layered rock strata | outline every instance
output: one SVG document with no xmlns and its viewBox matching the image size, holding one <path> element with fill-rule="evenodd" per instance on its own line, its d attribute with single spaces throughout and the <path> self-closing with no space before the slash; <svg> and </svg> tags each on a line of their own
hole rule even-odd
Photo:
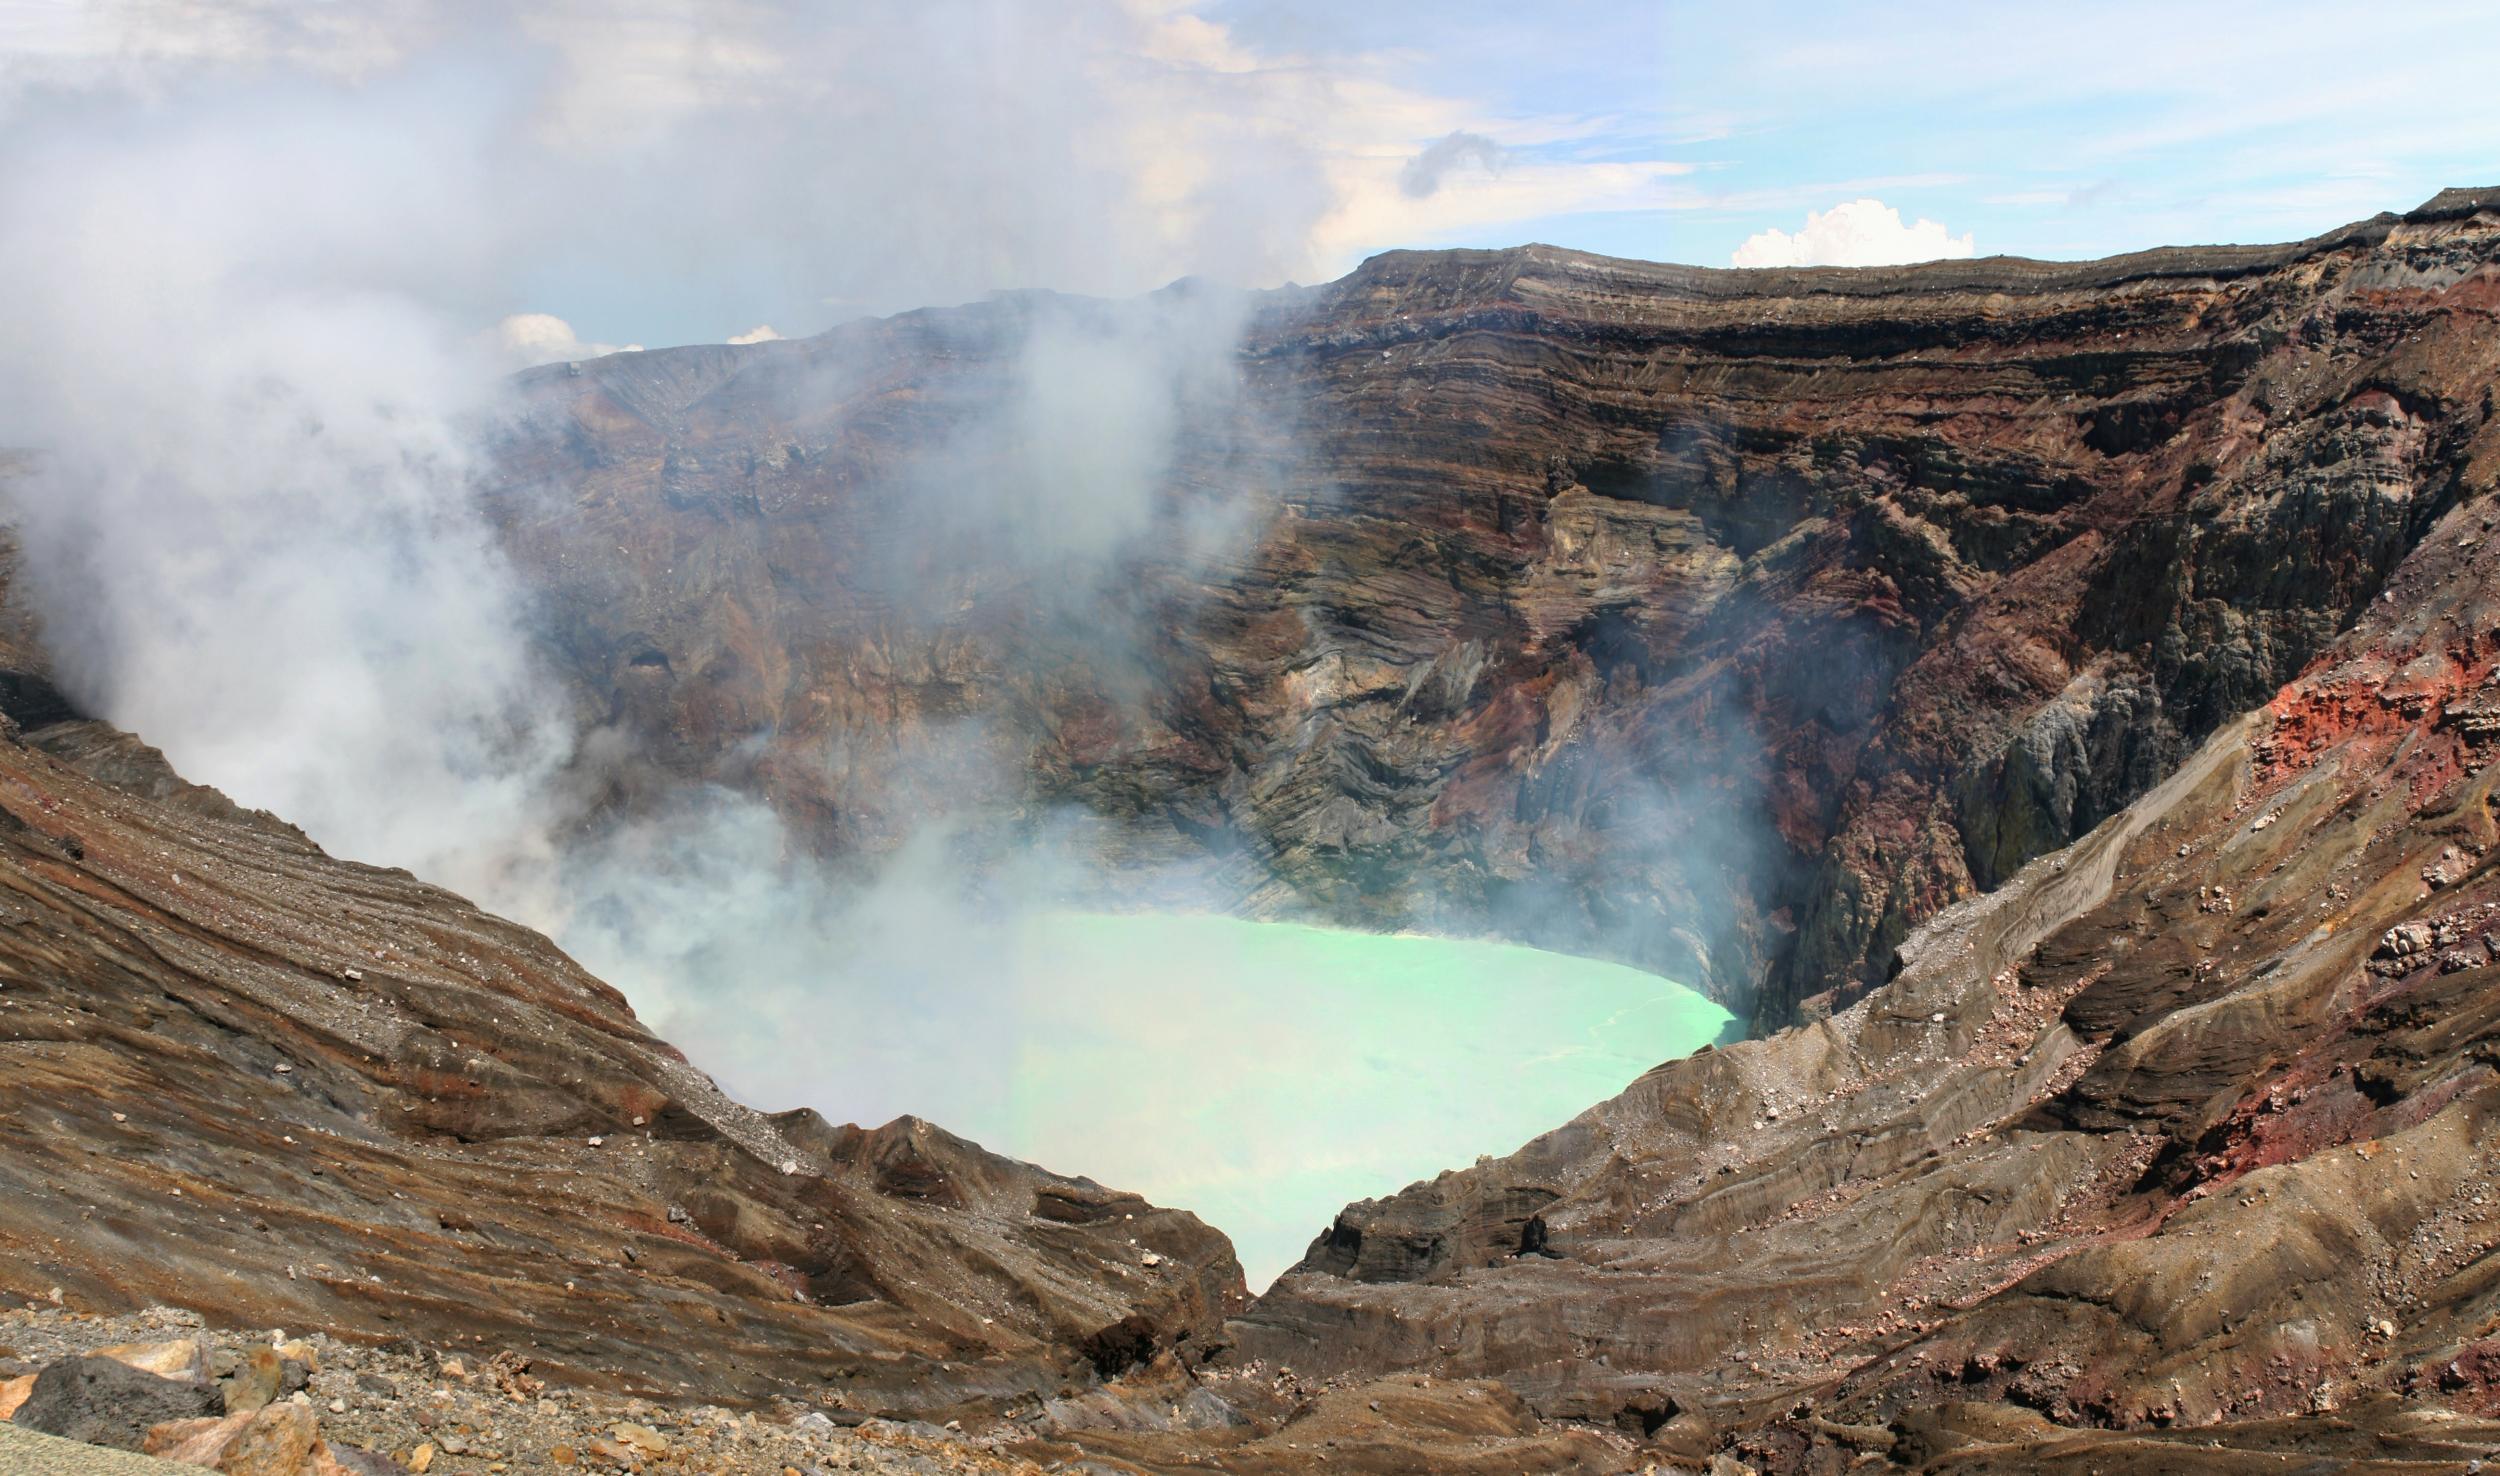
<svg viewBox="0 0 2500 1476">
<path fill-rule="evenodd" d="M 530 1359 L 543 1375 L 648 1393 L 904 1412 L 1059 1396 L 1145 1357 L 1207 1337 L 1243 1292 L 1228 1242 L 1189 1215 L 997 1156 L 913 1118 L 870 1130 L 740 1107 L 547 940 L 409 876 L 333 859 L 284 823 L 179 780 L 154 750 L 103 724 L 72 720 L 0 736 L 0 1255 L 0 1294 L 107 1310 L 168 1302 L 229 1326 L 318 1328 L 347 1338 L 481 1347 Z"/>
<path fill-rule="evenodd" d="M 584 710 L 634 756 L 598 776 L 620 808 L 690 777 L 760 794 L 820 853 L 867 864 L 936 808 L 1005 832 L 1080 819 L 1085 846 L 1126 877 L 1167 876 L 1195 904 L 1518 939 L 1628 960 L 1694 983 L 1775 1027 L 1880 981 L 1912 926 L 2096 827 L 2325 650 L 2432 524 L 2466 494 L 2495 370 L 2493 197 L 2460 191 L 2293 246 L 2167 250 L 2074 265 L 1997 259 L 1893 269 L 1731 272 L 1607 260 L 1554 249 L 1387 254 L 1333 284 L 1254 298 L 1222 386 L 1135 422 L 1150 495 L 1083 560 L 1041 535 L 1027 501 L 1066 494 L 1018 481 L 1034 427 L 996 423 L 1052 334 L 1170 347 L 1205 290 L 1176 286 L 1154 311 L 1022 297 L 853 325 L 805 342 L 647 352 L 538 371 L 503 457 L 502 522 Z"/>
<path fill-rule="evenodd" d="M 1964 1446 L 2072 1443 L 2075 1428 L 2192 1428 L 2219 1441 L 2326 1439 L 2348 1408 L 2436 1419 L 2500 1413 L 2500 1253 L 2500 873 L 2500 732 L 2483 718 L 2500 692 L 2499 437 L 2481 437 L 2467 462 L 2476 493 L 2438 522 L 2351 631 L 2257 712 L 2228 724 L 2173 773 L 2075 845 L 2031 862 L 1996 893 L 1952 907 L 1910 936 L 1900 976 L 1829 1020 L 1659 1067 L 1626 1092 L 1518 1152 L 1346 1210 L 1300 1265 L 1232 1327 L 1237 1356 L 1289 1362 L 1307 1375 L 1407 1368 L 1506 1381 L 1540 1411 L 1726 1434 L 1766 1469 L 1837 1470 L 1870 1452 L 1918 1464 Z"/>
</svg>

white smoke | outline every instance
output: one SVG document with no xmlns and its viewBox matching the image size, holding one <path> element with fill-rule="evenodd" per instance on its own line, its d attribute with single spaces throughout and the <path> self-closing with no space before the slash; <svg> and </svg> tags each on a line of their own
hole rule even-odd
<svg viewBox="0 0 2500 1476">
<path fill-rule="evenodd" d="M 0 181 L 0 269 L 21 287 L 13 330 L 0 348 L 0 437 L 38 453 L 10 496 L 25 545 L 24 573 L 63 684 L 80 705 L 154 738 L 243 803 L 277 810 L 349 854 L 401 863 L 492 896 L 503 874 L 545 858 L 540 791 L 569 748 L 567 724 L 526 651 L 519 589 L 468 496 L 496 363 L 404 283 L 443 282 L 476 269 L 477 182 L 453 161 L 478 141 L 460 119 L 435 119 L 432 134 L 382 109 L 340 114 L 319 97 L 263 95 L 256 106 L 84 113 L 14 124 Z"/>
<path fill-rule="evenodd" d="M 1455 130 L 1432 143 L 1403 166 L 1398 177 L 1401 191 L 1409 197 L 1427 198 L 1438 192 L 1449 175 L 1470 162 L 1491 173 L 1499 173 L 1507 154 L 1495 140 L 1482 134 Z"/>
<path fill-rule="evenodd" d="M 793 1029 L 826 1031 L 820 1101 L 913 1107 L 933 1082 L 1032 1047 L 994 1001 L 1017 907 L 1056 900 L 1079 839 L 987 853 L 940 801 L 1013 785 L 1013 750 L 968 734 L 964 757 L 915 781 L 933 814 L 863 886 L 804 855 L 760 802 L 698 789 L 584 841 L 571 799 L 589 770 L 618 760 L 539 663 L 532 602 L 479 506 L 511 366 L 601 355 L 643 305 L 726 329 L 947 302 L 1031 284 L 1130 295 L 1190 273 L 1255 285 L 1309 270 L 1312 232 L 1335 203 L 1314 144 L 1331 126 L 1306 77 L 1252 68 L 1187 11 L 1117 0 L 709 7 L 539 0 L 505 10 L 447 0 L 390 7 L 125 1 L 88 8 L 0 82 L 0 258 L 15 316 L 0 344 L 0 447 L 32 449 L 32 470 L 4 490 L 56 675 L 80 705 L 159 744 L 184 774 L 293 820 L 339 854 L 409 867 L 556 934 L 730 1081 L 794 1085 L 764 1062 Z M 1212 555 L 1244 530 L 1221 499 L 1174 525 L 1164 489 L 1184 427 L 1224 419 L 1236 393 L 1240 296 L 1186 284 L 1131 304 L 1032 298 L 994 408 L 935 451 L 940 475 L 890 577 L 932 623 L 1002 570 L 1089 641 L 1112 689 L 1135 633 L 1118 598 L 1122 560 L 1142 537 Z M 841 1035 L 846 991 L 879 1034 L 873 1043 Z"/>
<path fill-rule="evenodd" d="M 1261 280 L 1281 275 L 1325 202 L 1299 147 L 1228 120 L 1245 80 L 1173 53 L 1155 11 L 1106 0 L 1039 14 L 1016 4 L 755 8 L 693 36 L 657 7 L 616 26 L 563 2 L 526 7 L 467 45 L 445 28 L 488 13 L 454 5 L 355 16 L 318 6 L 280 36 L 252 31 L 287 6 L 238 8 L 227 31 L 154 66 L 151 32 L 101 67 L 0 91 L 0 257 L 16 315 L 0 346 L 0 445 L 33 453 L 4 492 L 56 676 L 80 706 L 157 742 L 184 774 L 295 821 L 338 854 L 407 867 L 558 935 L 730 1080 L 787 1091 L 807 1083 L 756 1071 L 778 1031 L 825 1028 L 829 1062 L 810 1098 L 880 1116 L 948 1100 L 968 1061 L 1013 1059 L 1012 1012 L 981 1005 L 1007 975 L 1014 909 L 1057 895 L 1056 848 L 1031 841 L 962 868 L 951 814 L 1017 782 L 1012 744 L 944 744 L 909 788 L 925 816 L 865 884 L 804 854 L 757 799 L 692 789 L 586 835 L 574 799 L 620 758 L 538 658 L 538 614 L 482 509 L 515 366 L 609 352 L 546 307 L 546 290 L 618 278 L 625 297 L 744 284 L 712 310 L 762 344 L 795 303 L 901 306 L 1048 281 L 1131 293 L 1193 268 Z M 1132 303 L 1009 298 L 1023 335 L 990 399 L 936 459 L 985 474 L 934 485 L 905 548 L 933 588 L 985 586 L 997 571 L 1051 596 L 1107 668 L 1123 660 L 1121 616 L 1097 597 L 1140 537 L 1222 538 L 1223 518 L 1163 528 L 1162 488 L 1184 423 L 1231 405 L 1240 295 L 1185 287 Z M 135 7 L 125 16 L 176 27 L 191 13 Z M 878 1031 L 873 1042 L 838 1033 L 849 1012 Z"/>
<path fill-rule="evenodd" d="M 504 368 L 613 351 L 529 302 L 550 282 L 612 279 L 657 295 L 733 280 L 767 309 L 827 298 L 899 307 L 1043 279 L 1131 292 L 1195 266 L 1272 277 L 1323 205 L 1305 158 L 1221 106 L 1243 81 L 1174 51 L 1169 19 L 1111 0 L 1038 14 L 1009 3 L 748 6 L 697 22 L 677 7 L 542 2 L 502 11 L 448 1 L 349 13 L 325 5 L 103 6 L 61 23 L 0 89 L 0 258 L 17 306 L 0 358 L 0 443 L 37 453 L 10 498 L 57 672 L 80 703 L 159 742 L 187 773 L 289 817 L 344 854 L 407 865 L 550 923 L 549 903 L 496 880 L 544 870 L 554 774 L 571 758 L 576 726 L 531 658 L 527 603 L 472 498 Z M 1044 324 L 1001 436 L 1035 453 L 1021 545 L 1065 556 L 1131 536 L 1173 430 L 1168 389 L 1190 366 L 1127 356 L 1136 337 Z"/>
</svg>

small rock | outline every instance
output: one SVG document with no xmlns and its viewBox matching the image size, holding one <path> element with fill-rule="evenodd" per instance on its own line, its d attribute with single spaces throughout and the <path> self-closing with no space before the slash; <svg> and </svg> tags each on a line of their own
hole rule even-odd
<svg viewBox="0 0 2500 1476">
<path fill-rule="evenodd" d="M 666 1453 L 670 1443 L 655 1430 L 645 1425 L 627 1422 L 614 1425 L 612 1432 L 617 1441 L 644 1455 L 656 1457 Z"/>
<path fill-rule="evenodd" d="M 11 1420 L 30 1394 L 37 1376 L 30 1373 L 0 1379 L 0 1421 Z"/>
<path fill-rule="evenodd" d="M 588 1146 L 595 1148 L 603 1147 L 604 1139 L 602 1136 L 595 1135 L 588 1137 L 587 1142 Z"/>
<path fill-rule="evenodd" d="M 2434 945 L 2434 933 L 2430 926 L 2422 923 L 2405 923 L 2392 928 L 2382 935 L 2377 954 L 2382 957 L 2401 958 L 2424 952 Z"/>
<path fill-rule="evenodd" d="M 316 1420 L 310 1409 L 290 1403 L 272 1405 L 256 1413 L 217 1458 L 216 1469 L 228 1476 L 309 1476 L 309 1463 L 319 1438 Z"/>
<path fill-rule="evenodd" d="M 415 1476 L 425 1476 L 432 1464 L 436 1454 L 436 1447 L 430 1443 L 419 1444 L 411 1453 L 407 1462 L 408 1469 Z"/>
<path fill-rule="evenodd" d="M 259 1346 L 245 1352 L 234 1368 L 220 1378 L 224 1401 L 224 1412 L 228 1414 L 249 1413 L 269 1405 L 285 1392 L 286 1364 L 272 1347 Z"/>
<path fill-rule="evenodd" d="M 94 1350 L 94 1356 L 109 1358 L 160 1377 L 187 1382 L 201 1382 L 207 1377 L 204 1345 L 196 1337 L 163 1342 L 118 1344 Z"/>
<path fill-rule="evenodd" d="M 225 1450 L 255 1418 L 256 1412 L 219 1417 L 205 1417 L 166 1422 L 152 1427 L 146 1434 L 143 1447 L 145 1453 L 182 1465 L 214 1466 Z"/>
</svg>

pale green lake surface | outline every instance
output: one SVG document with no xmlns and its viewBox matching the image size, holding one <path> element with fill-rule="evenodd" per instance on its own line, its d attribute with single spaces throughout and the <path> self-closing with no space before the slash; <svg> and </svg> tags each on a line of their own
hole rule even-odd
<svg viewBox="0 0 2500 1476">
<path fill-rule="evenodd" d="M 928 1115 L 996 1150 L 1191 1210 L 1232 1237 L 1255 1290 L 1292 1264 L 1340 1207 L 1516 1147 L 1618 1092 L 1649 1068 L 1731 1035 L 1730 1013 L 1691 989 L 1633 968 L 1502 943 L 1362 933 L 1216 916 L 1037 913 L 1014 922 L 1013 999 L 996 1002 L 1016 1019 L 1006 1091 L 955 1104 L 956 1116 Z"/>
</svg>

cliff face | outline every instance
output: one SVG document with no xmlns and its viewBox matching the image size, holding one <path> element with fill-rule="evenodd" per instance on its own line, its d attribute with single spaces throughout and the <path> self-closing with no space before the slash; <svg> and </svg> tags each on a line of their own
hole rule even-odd
<svg viewBox="0 0 2500 1476">
<path fill-rule="evenodd" d="M 867 1130 L 739 1107 L 546 940 L 407 876 L 332 859 L 284 823 L 182 782 L 137 739 L 46 705 L 40 679 L 11 677 L 0 759 L 0 1122 L 0 1294 L 103 1311 L 166 1303 L 202 1311 L 220 1326 L 317 1328 L 360 1341 L 405 1340 L 530 1360 L 542 1374 L 660 1395 L 762 1401 L 778 1396 L 898 1413 L 1051 1396 L 1172 1345 L 1202 1344 L 1243 1291 L 1228 1243 L 1191 1216 L 990 1154 L 915 1119 Z"/>
<path fill-rule="evenodd" d="M 1192 395 L 1119 536 L 1054 525 L 1086 504 L 1001 498 L 1038 423 L 995 427 L 1031 338 L 1125 311 L 1026 299 L 867 324 L 804 343 L 632 355 L 532 376 L 496 505 L 582 704 L 631 740 L 606 802 L 693 777 L 758 792 L 829 856 L 872 857 L 929 809 L 1005 834 L 1071 808 L 1112 873 L 1181 878 L 1240 907 L 1499 931 L 1648 961 L 1803 1025 L 1666 1066 L 1520 1151 L 1345 1210 L 1276 1289 L 1245 1308 L 1228 1248 L 1195 1219 L 995 1156 L 910 1120 L 870 1132 L 737 1107 L 548 943 L 406 876 L 334 861 L 280 822 L 183 783 L 136 740 L 67 713 L 0 604 L 0 1292 L 107 1309 L 174 1300 L 218 1319 L 521 1353 L 552 1374 L 695 1398 L 951 1413 L 1020 1460 L 1153 1471 L 1629 1470 L 1732 1453 L 1771 1470 L 2283 1469 L 2325 1456 L 2451 1468 L 2500 1439 L 2500 796 L 2500 434 L 2486 389 L 2500 368 L 2500 201 L 2459 193 L 2295 247 L 1869 271 L 1730 275 L 1542 251 L 1383 257 L 1341 283 L 1253 303 L 1236 386 Z"/>
<path fill-rule="evenodd" d="M 1221 906 L 1513 937 L 1624 958 L 1693 981 L 1773 1025 L 1881 980 L 1910 927 L 2116 814 L 2231 718 L 2262 703 L 2337 637 L 2462 491 L 2469 451 L 2490 415 L 2495 226 L 2482 193 L 2459 192 L 2295 246 L 2165 251 L 2072 266 L 1997 260 L 1877 271 L 1721 272 L 1612 261 L 1544 248 L 1381 256 L 1340 282 L 1255 300 L 1238 354 L 1239 390 L 1187 408 L 1141 524 L 1070 597 L 1068 560 L 997 558 L 998 532 L 945 520 L 1011 471 L 1013 441 L 971 435 L 1052 305 L 1027 298 L 856 325 L 810 341 L 629 355 L 538 372 L 507 453 L 501 514 L 586 710 L 630 735 L 640 763 L 759 792 L 827 855 L 873 856 L 934 798 L 1009 828 L 1055 805 L 1112 820 L 1093 834 L 1113 866 L 1183 874 Z"/>
<path fill-rule="evenodd" d="M 2071 1427 L 2178 1428 L 2191 1445 L 2317 1453 L 2353 1425 L 2304 1418 L 2326 1412 L 2383 1425 L 2397 1399 L 2439 1411 L 2415 1423 L 2499 1411 L 2500 1119 L 2500 569 L 2489 553 L 2500 532 L 2500 433 L 2478 434 L 2464 455 L 2473 497 L 2438 521 L 2357 625 L 2258 712 L 2227 724 L 2174 772 L 2076 845 L 2033 862 L 1992 895 L 1949 908 L 1910 937 L 1901 975 L 1846 1011 L 1810 1026 L 1673 1063 L 1519 1152 L 1350 1209 L 1233 1329 L 1239 1356 L 1288 1360 L 1308 1373 L 1406 1368 L 1506 1380 L 1542 1413 L 1639 1420 L 1704 1453 L 1725 1430 L 1769 1470 L 1839 1470 L 1869 1452 L 1915 1466 L 1963 1449 L 1953 1469 L 2205 1469 L 2165 1438 L 2074 1437 Z"/>
</svg>

